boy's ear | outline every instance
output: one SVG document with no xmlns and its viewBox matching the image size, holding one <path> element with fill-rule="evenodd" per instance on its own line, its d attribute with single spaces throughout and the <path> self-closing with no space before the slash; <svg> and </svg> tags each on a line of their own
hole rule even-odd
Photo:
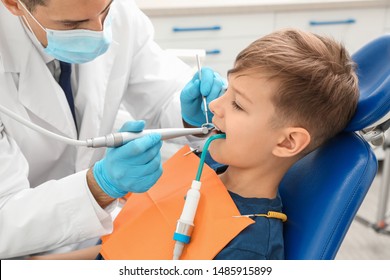
<svg viewBox="0 0 390 280">
<path fill-rule="evenodd" d="M 290 127 L 285 129 L 277 144 L 273 150 L 273 155 L 280 157 L 292 157 L 297 155 L 303 150 L 310 144 L 311 137 L 309 133 L 306 129 L 299 127 Z"/>
<path fill-rule="evenodd" d="M 23 11 L 21 9 L 20 5 L 17 0 L 1 0 L 6 8 L 14 15 L 16 16 L 20 16 L 24 15 Z"/>
</svg>

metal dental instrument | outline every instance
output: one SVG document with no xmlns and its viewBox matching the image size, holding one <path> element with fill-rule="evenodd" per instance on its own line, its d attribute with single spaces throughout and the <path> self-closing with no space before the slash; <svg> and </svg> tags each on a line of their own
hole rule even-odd
<svg viewBox="0 0 390 280">
<path fill-rule="evenodd" d="M 206 120 L 206 124 L 210 123 L 209 122 L 208 117 L 208 111 L 206 97 L 204 96 L 202 96 L 204 108 L 204 112 Z M 201 81 L 202 77 L 201 76 L 201 69 L 200 58 L 198 54 L 196 54 L 196 58 L 198 71 L 199 80 Z"/>
<path fill-rule="evenodd" d="M 125 132 L 121 132 L 113 133 L 103 136 L 90 138 L 86 140 L 77 140 L 54 133 L 31 122 L 18 115 L 0 104 L 0 111 L 2 112 L 11 118 L 32 129 L 47 136 L 71 145 L 80 146 L 84 146 L 93 148 L 106 147 L 118 147 L 130 141 L 152 133 L 157 133 L 161 134 L 163 140 L 165 140 L 184 136 L 200 134 L 206 135 L 214 128 L 210 126 L 203 126 L 199 128 L 174 128 L 152 129 L 146 129 L 139 133 Z"/>
<path fill-rule="evenodd" d="M 156 133 L 161 134 L 162 140 L 166 140 L 183 136 L 201 134 L 205 135 L 209 133 L 210 129 L 204 126 L 199 128 L 174 128 L 152 129 L 147 129 L 142 131 L 138 133 L 126 132 L 122 132 L 112 133 L 105 136 L 91 138 L 86 140 L 87 144 L 87 147 L 95 147 L 93 148 L 102 147 L 115 147 L 120 146 L 130 141 L 152 133 Z"/>
</svg>

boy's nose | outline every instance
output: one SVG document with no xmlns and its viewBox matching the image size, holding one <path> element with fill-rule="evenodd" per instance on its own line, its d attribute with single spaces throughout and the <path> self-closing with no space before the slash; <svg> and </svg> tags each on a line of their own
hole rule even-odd
<svg viewBox="0 0 390 280">
<path fill-rule="evenodd" d="M 214 105 L 216 100 L 214 100 L 210 102 L 209 105 L 209 110 L 214 114 L 215 114 L 215 110 L 214 109 L 215 105 Z"/>
<path fill-rule="evenodd" d="M 221 106 L 221 97 L 218 98 L 209 103 L 209 109 L 213 114 L 219 116 L 217 117 L 221 117 L 223 110 L 223 106 Z"/>
</svg>

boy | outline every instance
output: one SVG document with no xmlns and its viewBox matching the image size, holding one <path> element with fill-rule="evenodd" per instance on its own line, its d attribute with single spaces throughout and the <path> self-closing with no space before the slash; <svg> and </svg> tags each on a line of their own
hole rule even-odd
<svg viewBox="0 0 390 280">
<path fill-rule="evenodd" d="M 226 140 L 217 140 L 211 143 L 210 152 L 215 161 L 230 165 L 219 177 L 229 191 L 243 198 L 238 199 L 245 206 L 247 198 L 269 199 L 269 203 L 281 204 L 277 196 L 279 183 L 289 168 L 298 160 L 344 129 L 355 112 L 358 99 L 358 82 L 354 69 L 354 65 L 344 48 L 330 39 L 295 30 L 284 30 L 265 37 L 255 42 L 239 54 L 234 67 L 229 73 L 229 88 L 224 95 L 210 104 L 210 110 L 214 113 L 213 124 L 226 134 Z M 275 256 L 271 250 L 262 252 L 254 250 L 253 256 L 270 258 L 284 258 L 277 248 Z M 282 240 L 282 233 L 279 228 L 276 237 L 271 235 L 271 228 L 266 236 Z M 217 257 L 223 255 L 227 258 L 233 258 L 222 251 Z M 243 252 L 241 257 L 246 258 L 253 255 Z M 265 248 L 269 248 L 275 241 L 269 241 Z M 241 258 L 238 252 L 233 257 Z M 258 207 L 263 203 L 259 200 Z"/>
<path fill-rule="evenodd" d="M 200 211 L 196 214 L 194 233 L 191 241 L 186 247 L 182 258 L 221 259 L 284 259 L 282 220 L 263 216 L 268 212 L 282 212 L 282 203 L 278 193 L 278 186 L 287 170 L 297 161 L 335 135 L 342 131 L 354 114 L 359 96 L 358 83 L 354 64 L 344 47 L 331 39 L 295 29 L 287 29 L 274 32 L 254 42 L 238 54 L 233 69 L 228 72 L 229 85 L 225 94 L 210 103 L 210 109 L 214 114 L 213 123 L 218 130 L 226 135 L 225 139 L 214 140 L 210 145 L 210 154 L 215 161 L 228 166 L 219 176 L 219 182 L 213 179 L 210 174 L 204 175 L 200 201 Z M 150 190 L 150 197 L 139 198 L 143 202 L 137 204 L 137 196 L 131 196 L 120 215 L 113 234 L 104 239 L 102 250 L 103 257 L 112 259 L 127 258 L 151 259 L 168 258 L 172 252 L 159 254 L 154 251 L 165 251 L 171 247 L 174 225 L 180 214 L 181 208 L 175 212 L 176 219 L 166 218 L 170 209 L 162 214 L 147 215 L 149 208 L 143 204 L 150 198 L 161 209 L 177 200 L 175 196 L 180 190 L 166 180 L 163 174 L 162 180 Z M 233 227 L 236 220 L 232 219 L 230 213 L 221 220 L 216 211 L 228 204 L 237 208 L 239 216 L 251 215 L 251 222 L 242 226 L 227 239 L 229 227 Z M 182 162 L 173 168 L 164 170 L 164 174 L 171 172 L 185 178 L 185 167 L 180 168 L 186 159 L 178 159 Z M 165 232 L 165 224 L 159 222 L 163 219 L 167 219 L 168 229 L 173 232 L 162 238 L 158 237 Z M 211 192 L 216 189 L 223 189 L 214 200 Z M 211 213 L 211 225 L 206 225 L 207 215 Z M 155 237 L 160 239 L 159 243 L 148 245 Z M 205 227 L 213 228 L 206 234 L 201 231 Z M 220 226 L 222 220 L 227 221 L 227 226 Z M 223 238 L 223 243 L 213 246 Z M 141 217 L 139 224 L 134 217 Z M 153 195 L 159 191 L 165 195 Z M 196 255 L 197 251 L 208 252 Z M 214 180 L 211 187 L 206 184 Z M 145 229 L 139 228 L 149 223 Z"/>
</svg>

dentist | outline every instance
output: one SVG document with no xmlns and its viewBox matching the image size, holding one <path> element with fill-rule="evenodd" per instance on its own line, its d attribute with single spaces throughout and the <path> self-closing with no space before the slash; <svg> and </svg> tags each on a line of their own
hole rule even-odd
<svg viewBox="0 0 390 280">
<path fill-rule="evenodd" d="M 220 94 L 224 81 L 210 69 L 202 69 L 202 83 L 198 78 L 189 67 L 178 59 L 162 51 L 153 40 L 153 29 L 149 20 L 137 7 L 133 0 L 1 0 L 0 9 L 0 104 L 24 118 L 44 128 L 67 137 L 83 139 L 110 133 L 114 130 L 120 107 L 125 108 L 131 119 L 144 120 L 125 123 L 120 130 L 135 132 L 144 130 L 145 122 L 150 128 L 190 126 L 200 126 L 205 119 L 201 109 L 203 95 L 209 103 Z M 120 147 L 107 150 L 70 146 L 44 136 L 24 126 L 0 112 L 0 259 L 21 257 L 37 253 L 66 252 L 93 244 L 97 238 L 112 231 L 112 212 L 116 199 L 128 193 L 145 192 L 156 182 L 162 173 L 160 152 L 161 140 L 159 135 L 149 135 L 130 142 Z"/>
</svg>

